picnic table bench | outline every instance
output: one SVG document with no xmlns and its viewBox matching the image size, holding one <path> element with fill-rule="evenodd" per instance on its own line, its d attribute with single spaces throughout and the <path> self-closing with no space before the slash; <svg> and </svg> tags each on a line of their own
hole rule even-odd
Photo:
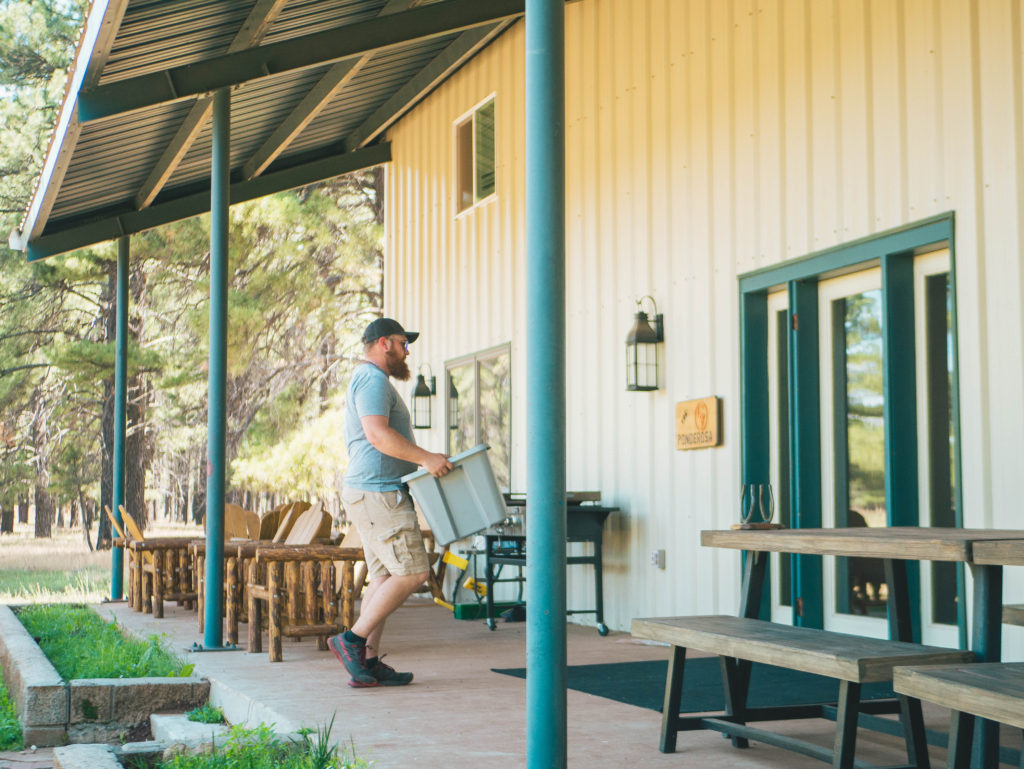
<svg viewBox="0 0 1024 769">
<path fill-rule="evenodd" d="M 633 619 L 632 634 L 636 637 L 667 643 L 672 646 L 666 683 L 660 746 L 661 752 L 675 752 L 677 732 L 705 728 L 729 735 L 737 747 L 746 747 L 747 737 L 829 762 L 837 769 L 853 768 L 859 712 L 891 712 L 892 703 L 860 702 L 861 684 L 890 680 L 897 665 L 967 663 L 974 659 L 973 652 L 850 635 L 817 629 L 790 626 L 752 618 L 720 615 L 641 619 Z M 832 750 L 797 739 L 747 725 L 752 721 L 780 720 L 788 718 L 828 717 L 829 703 L 749 708 L 747 702 L 751 663 L 755 662 L 778 666 L 837 679 L 839 684 L 836 736 Z M 687 648 L 714 653 L 721 657 L 726 708 L 723 716 L 680 715 L 681 699 Z M 900 694 L 899 709 L 909 768 L 923 769 L 929 766 L 920 701 Z"/>
<path fill-rule="evenodd" d="M 948 748 L 948 769 L 967 769 L 971 760 L 971 748 L 976 717 L 1024 729 L 1024 663 L 975 663 L 977 664 L 921 667 L 902 667 L 895 670 L 894 689 L 901 694 L 950 708 L 952 712 Z M 1019 765 L 1024 767 L 1024 750 Z"/>
</svg>

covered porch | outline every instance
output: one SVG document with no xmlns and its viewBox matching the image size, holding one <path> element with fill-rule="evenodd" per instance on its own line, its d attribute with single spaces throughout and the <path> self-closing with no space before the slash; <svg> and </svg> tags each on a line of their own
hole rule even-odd
<svg viewBox="0 0 1024 769">
<path fill-rule="evenodd" d="M 447 611 L 417 595 L 391 617 L 388 626 L 388 648 L 398 668 L 416 672 L 413 686 L 367 691 L 348 688 L 342 669 L 330 652 L 317 651 L 314 641 L 286 642 L 284 663 L 269 665 L 265 655 L 240 652 L 202 652 L 186 655 L 198 674 L 211 679 L 211 699 L 232 723 L 274 723 L 280 731 L 325 724 L 335 717 L 333 738 L 340 743 L 354 742 L 357 756 L 373 760 L 378 769 L 437 766 L 503 769 L 526 765 L 526 687 L 523 679 L 496 673 L 492 669 L 524 667 L 526 660 L 526 623 L 502 623 L 492 633 L 483 620 L 455 620 Z M 739 768 L 809 769 L 823 765 L 814 759 L 753 742 L 749 749 L 736 750 L 717 733 L 701 730 L 680 735 L 677 753 L 665 755 L 658 750 L 660 715 L 657 711 L 570 689 L 567 694 L 568 716 L 567 742 L 570 767 Z M 667 659 L 668 647 L 644 643 L 618 631 L 601 638 L 592 627 L 567 626 L 568 665 L 573 666 Z M 195 640 L 195 612 L 168 605 L 165 620 L 132 611 L 126 604 L 111 603 L 98 608 L 137 635 L 164 634 L 171 649 L 183 650 Z M 901 739 L 862 729 L 858 741 L 858 759 L 885 766 L 900 763 L 905 750 Z M 834 725 L 817 718 L 771 724 L 773 730 L 831 746 Z M 924 705 L 929 728 L 944 731 L 948 728 L 948 710 Z M 932 766 L 944 766 L 946 750 L 931 748 Z M 1004 744 L 1018 738 L 1004 733 Z M 653 698 L 660 701 L 660 687 Z"/>
</svg>

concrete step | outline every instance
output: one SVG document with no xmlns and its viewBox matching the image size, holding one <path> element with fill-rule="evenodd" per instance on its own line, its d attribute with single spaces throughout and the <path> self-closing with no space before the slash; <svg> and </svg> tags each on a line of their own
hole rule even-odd
<svg viewBox="0 0 1024 769">
<path fill-rule="evenodd" d="M 53 752 L 54 760 L 54 769 L 122 769 L 122 766 L 115 753 L 113 747 L 103 744 L 75 744 L 55 748 Z"/>
<path fill-rule="evenodd" d="M 197 748 L 206 748 L 216 741 L 219 745 L 224 743 L 230 731 L 230 726 L 223 724 L 208 724 L 190 721 L 185 715 L 161 715 L 155 714 L 150 717 L 152 735 L 154 740 L 170 747 L 178 745 L 184 746 L 190 750 Z"/>
</svg>

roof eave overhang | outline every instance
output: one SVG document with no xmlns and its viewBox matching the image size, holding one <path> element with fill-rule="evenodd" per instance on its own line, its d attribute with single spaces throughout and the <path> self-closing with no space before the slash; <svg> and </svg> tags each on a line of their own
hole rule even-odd
<svg viewBox="0 0 1024 769">
<path fill-rule="evenodd" d="M 89 86 L 89 79 L 96 79 L 108 55 L 129 0 L 93 0 L 77 48 L 57 123 L 51 136 L 43 168 L 30 204 L 20 228 L 10 234 L 10 246 L 23 251 L 31 239 L 39 235 L 45 224 L 68 166 L 80 126 L 77 117 L 79 92 Z"/>
<path fill-rule="evenodd" d="M 97 243 L 140 232 L 207 212 L 210 208 L 210 191 L 206 189 L 163 200 L 143 210 L 132 210 L 124 206 L 112 208 L 86 220 L 75 222 L 26 242 L 24 247 L 29 261 L 35 261 Z M 390 144 L 385 142 L 354 151 L 322 156 L 245 181 L 230 184 L 229 203 L 236 204 L 391 161 Z"/>
</svg>

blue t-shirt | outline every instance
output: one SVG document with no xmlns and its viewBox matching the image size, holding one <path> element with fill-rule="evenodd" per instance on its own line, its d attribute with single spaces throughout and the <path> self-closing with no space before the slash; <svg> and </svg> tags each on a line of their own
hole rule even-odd
<svg viewBox="0 0 1024 769">
<path fill-rule="evenodd" d="M 406 488 L 400 478 L 418 469 L 417 464 L 386 455 L 374 448 L 365 435 L 361 421 L 362 417 L 370 415 L 386 416 L 389 426 L 414 444 L 409 411 L 384 372 L 375 365 L 368 363 L 357 367 L 347 390 L 345 411 L 344 434 L 349 460 L 345 478 L 345 486 L 368 491 L 391 491 Z"/>
</svg>

